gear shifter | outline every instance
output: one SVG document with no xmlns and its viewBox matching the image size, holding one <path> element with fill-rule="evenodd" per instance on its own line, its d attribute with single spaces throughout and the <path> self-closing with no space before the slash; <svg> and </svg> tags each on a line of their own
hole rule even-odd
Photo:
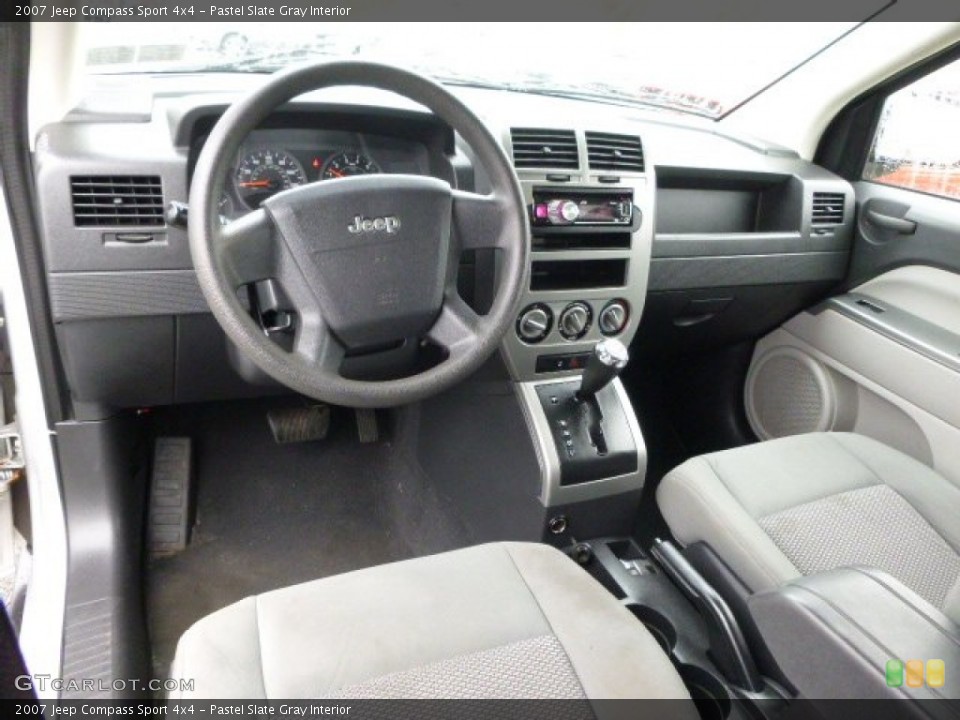
<svg viewBox="0 0 960 720">
<path fill-rule="evenodd" d="M 629 354 L 621 341 L 609 339 L 596 344 L 580 379 L 541 383 L 536 390 L 560 460 L 560 485 L 568 485 L 621 476 L 636 471 L 639 466 L 637 447 L 627 415 L 633 412 L 628 403 L 609 385 L 626 366 Z"/>
<path fill-rule="evenodd" d="M 586 364 L 582 378 L 542 383 L 536 389 L 544 415 L 548 423 L 560 463 L 560 486 L 622 476 L 636 471 L 639 466 L 638 448 L 627 417 L 632 411 L 628 402 L 609 385 L 628 363 L 628 350 L 619 340 L 607 339 L 596 345 Z"/>
<path fill-rule="evenodd" d="M 576 400 L 582 402 L 594 396 L 620 374 L 627 364 L 629 357 L 628 349 L 617 339 L 606 339 L 596 344 L 583 373 L 580 387 L 576 394 Z"/>
</svg>

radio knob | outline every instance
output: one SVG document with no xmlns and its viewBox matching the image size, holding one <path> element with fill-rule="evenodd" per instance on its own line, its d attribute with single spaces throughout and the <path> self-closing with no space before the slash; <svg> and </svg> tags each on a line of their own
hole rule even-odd
<svg viewBox="0 0 960 720">
<path fill-rule="evenodd" d="M 598 318 L 598 325 L 602 334 L 609 336 L 619 334 L 625 327 L 628 316 L 628 312 L 625 303 L 619 300 L 614 300 L 607 304 L 601 312 Z"/>
<path fill-rule="evenodd" d="M 560 225 L 573 224 L 579 217 L 580 213 L 580 209 L 577 203 L 571 200 L 551 200 L 547 207 L 547 214 L 549 221 L 553 224 Z"/>
<path fill-rule="evenodd" d="M 517 333 L 521 340 L 531 344 L 540 342 L 547 336 L 552 324 L 552 315 L 549 309 L 543 305 L 532 305 L 524 310 L 520 315 L 517 322 Z"/>
<path fill-rule="evenodd" d="M 558 327 L 561 334 L 566 340 L 577 340 L 584 336 L 589 328 L 591 319 L 591 311 L 589 306 L 582 302 L 576 302 L 566 307 L 561 314 L 558 323 Z"/>
</svg>

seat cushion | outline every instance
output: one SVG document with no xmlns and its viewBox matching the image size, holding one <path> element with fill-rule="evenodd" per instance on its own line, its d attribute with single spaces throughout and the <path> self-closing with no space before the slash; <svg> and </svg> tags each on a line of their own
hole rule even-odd
<svg viewBox="0 0 960 720">
<path fill-rule="evenodd" d="M 774 588 L 795 577 L 851 565 L 868 565 L 888 572 L 956 620 L 960 618 L 960 490 L 929 467 L 868 437 L 847 433 L 820 433 L 793 436 L 693 458 L 666 475 L 657 491 L 658 504 L 672 532 L 682 545 L 705 541 L 753 592 Z"/>
<path fill-rule="evenodd" d="M 540 544 L 497 543 L 366 569 L 250 597 L 198 621 L 181 637 L 172 669 L 172 677 L 194 679 L 194 687 L 177 698 L 311 699 L 316 698 L 688 698 L 688 693 L 670 661 L 639 621 L 584 571 L 559 551 Z"/>
</svg>

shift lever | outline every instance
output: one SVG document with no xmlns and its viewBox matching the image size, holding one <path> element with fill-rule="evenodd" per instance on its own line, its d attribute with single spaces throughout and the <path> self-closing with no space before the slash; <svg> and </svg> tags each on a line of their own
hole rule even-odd
<svg viewBox="0 0 960 720">
<path fill-rule="evenodd" d="M 588 360 L 582 376 L 580 389 L 576 392 L 576 399 L 581 402 L 592 397 L 617 377 L 627 364 L 629 358 L 628 349 L 617 339 L 606 339 L 596 344 L 592 353 Z"/>
</svg>

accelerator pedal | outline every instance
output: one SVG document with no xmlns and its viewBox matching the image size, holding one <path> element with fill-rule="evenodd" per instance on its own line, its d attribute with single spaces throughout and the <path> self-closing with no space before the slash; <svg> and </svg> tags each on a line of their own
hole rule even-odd
<svg viewBox="0 0 960 720">
<path fill-rule="evenodd" d="M 148 522 L 148 547 L 152 557 L 161 557 L 177 553 L 185 549 L 188 541 L 192 474 L 192 440 L 186 437 L 158 437 L 155 441 L 153 457 Z"/>
<path fill-rule="evenodd" d="M 330 406 L 317 404 L 293 408 L 273 409 L 267 413 L 268 423 L 276 443 L 281 444 L 299 443 L 326 439 L 330 426 Z"/>
</svg>

